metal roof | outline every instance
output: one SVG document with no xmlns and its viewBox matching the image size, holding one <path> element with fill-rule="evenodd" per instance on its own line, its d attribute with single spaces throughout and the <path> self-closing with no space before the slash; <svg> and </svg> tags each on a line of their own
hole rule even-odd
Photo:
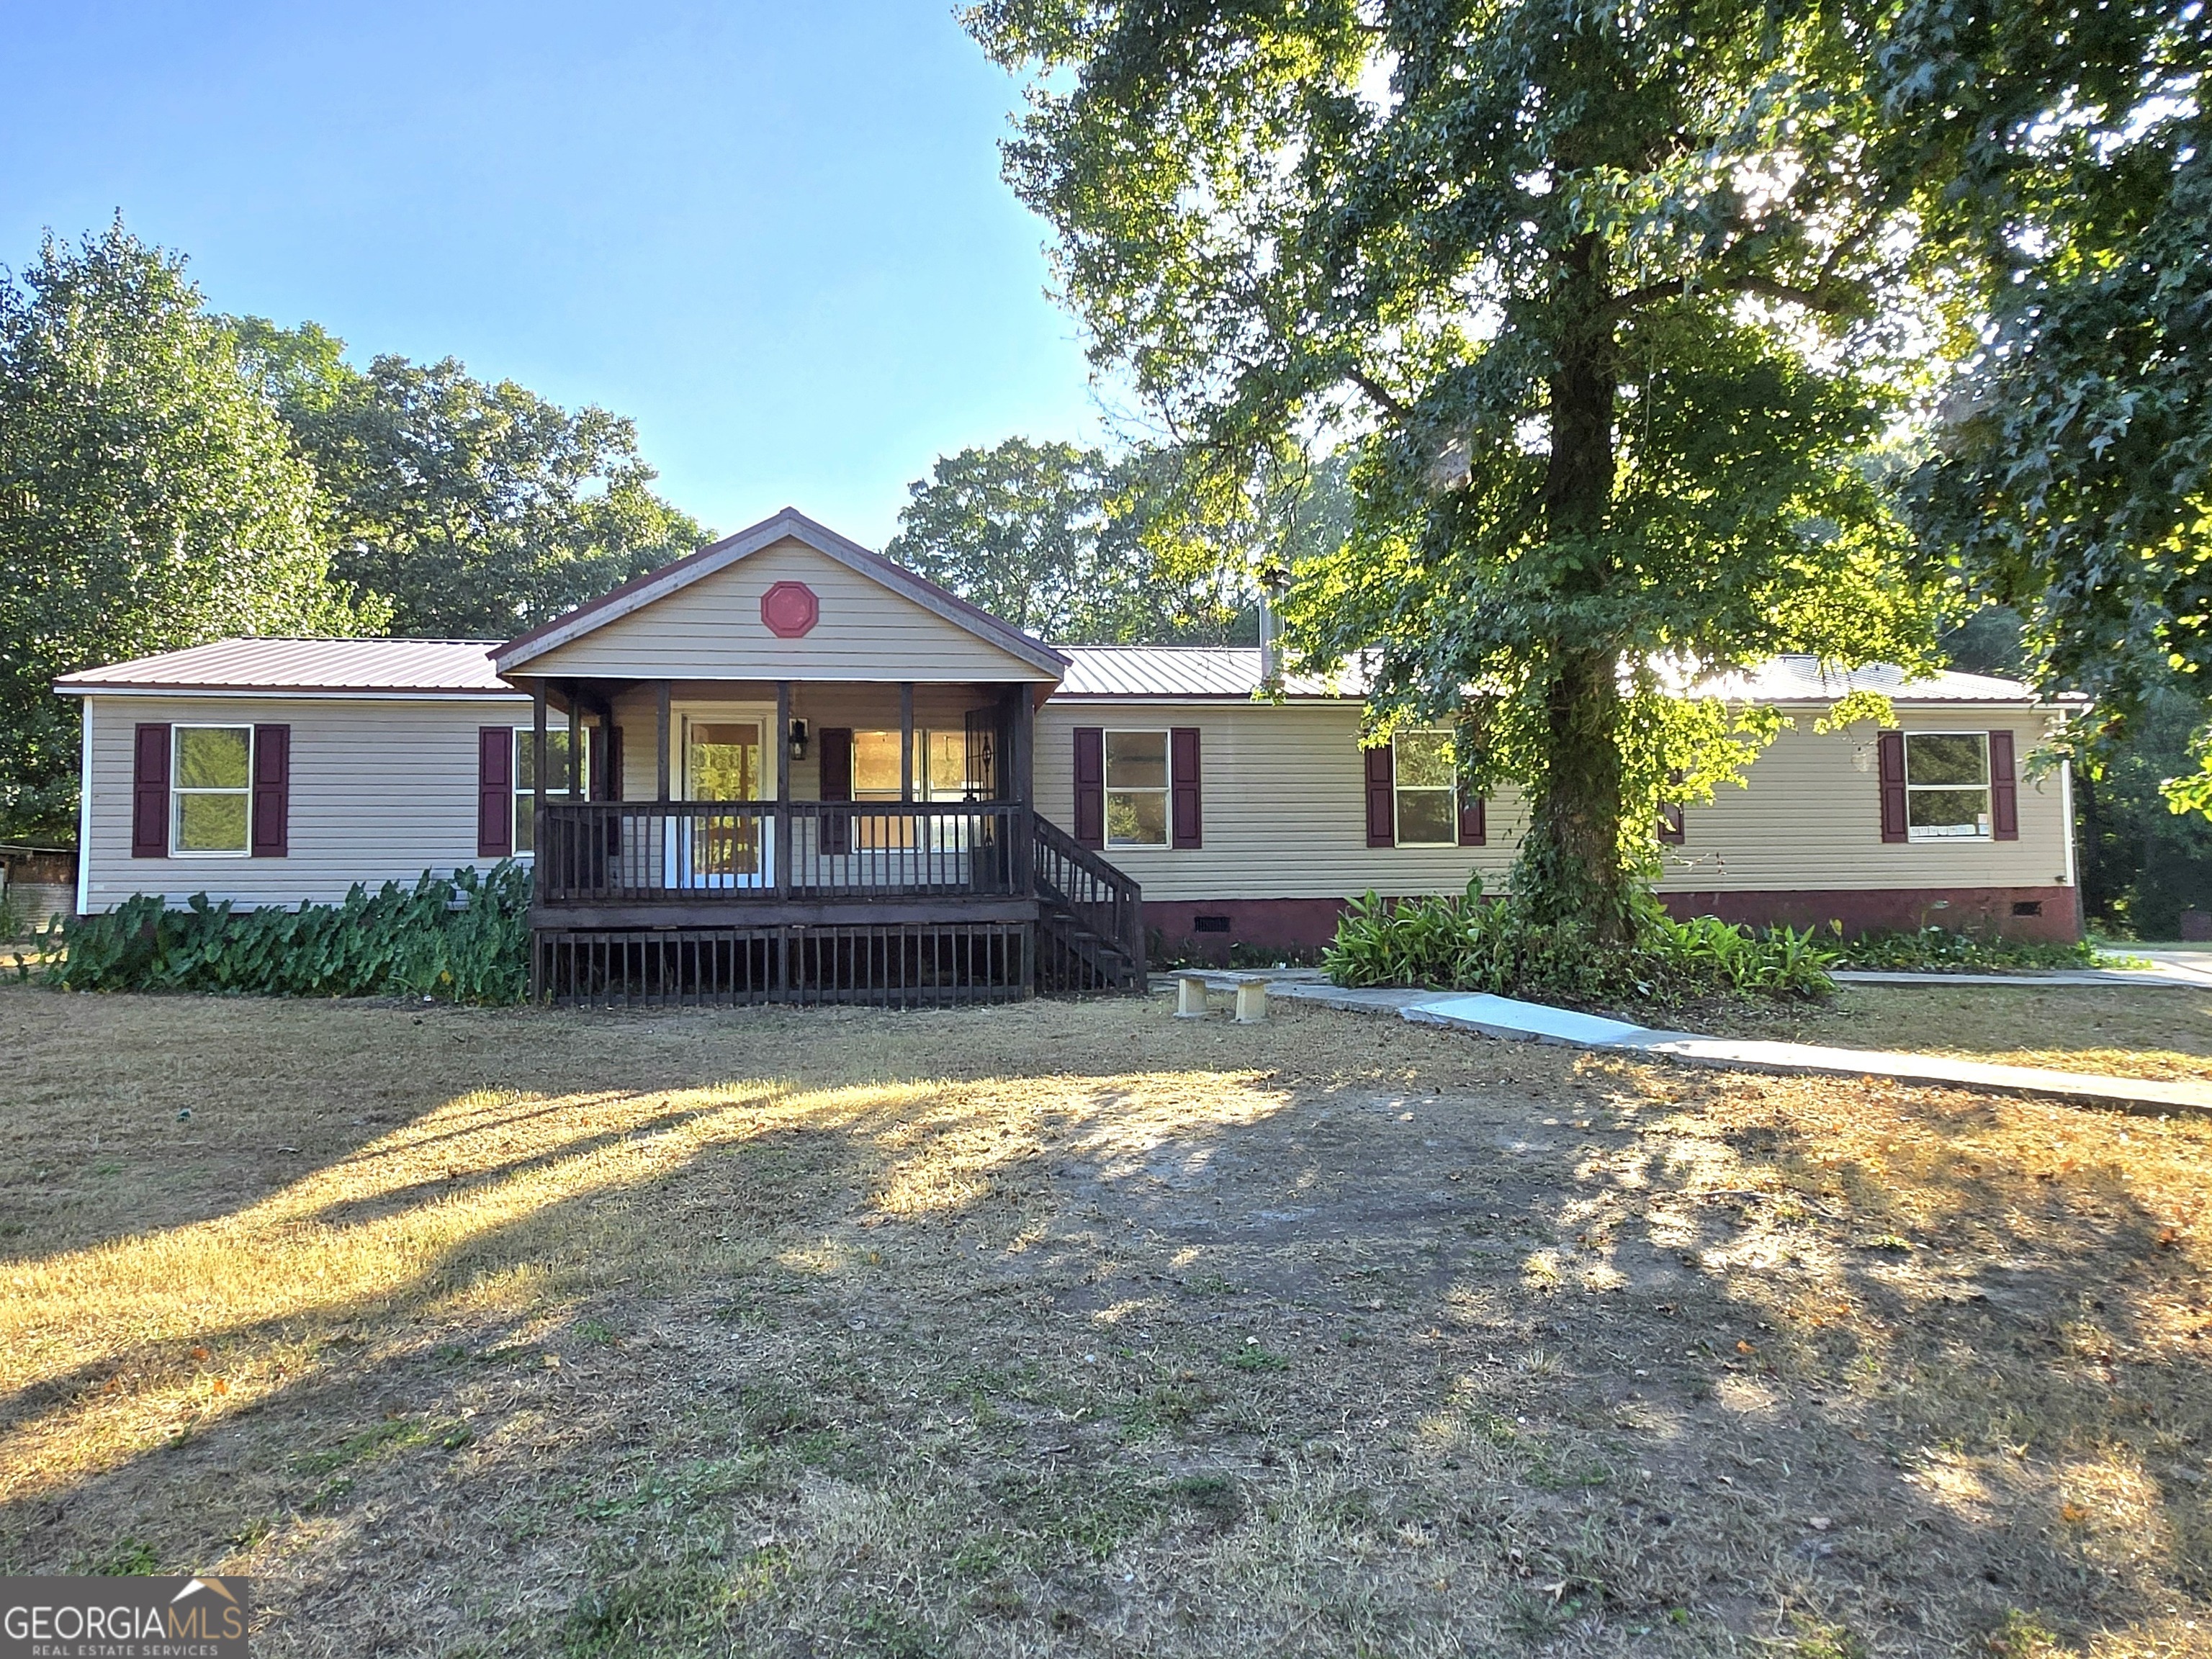
<svg viewBox="0 0 2212 1659">
<path fill-rule="evenodd" d="M 1251 698 L 1261 690 L 1263 655 L 1258 647 L 1060 645 L 1057 648 L 1069 659 L 1069 667 L 1056 696 L 1126 698 Z M 1348 664 L 1340 674 L 1328 678 L 1293 672 L 1284 676 L 1284 695 L 1292 697 L 1358 697 L 1364 695 L 1365 678 L 1356 664 Z"/>
<path fill-rule="evenodd" d="M 489 654 L 498 642 L 481 640 L 427 640 L 398 638 L 319 639 L 260 637 L 232 639 L 66 675 L 56 681 L 56 690 L 67 696 L 107 690 L 342 693 L 472 693 L 520 695 L 496 677 Z"/>
<path fill-rule="evenodd" d="M 1924 678 L 1909 678 L 1901 668 L 1881 663 L 1850 670 L 1824 669 L 1817 657 L 1784 654 L 1752 670 L 1716 677 L 1697 684 L 1700 694 L 1764 703 L 1826 702 L 1856 692 L 1873 692 L 1905 702 L 2036 703 L 2043 700 L 2031 686 L 2014 679 L 1946 671 Z"/>
<path fill-rule="evenodd" d="M 1262 655 L 1257 647 L 1080 646 L 1060 646 L 1071 665 L 1057 696 L 1122 699 L 1250 699 L 1261 690 Z M 1692 683 L 1698 694 L 1763 703 L 1827 702 L 1856 691 L 1874 691 L 1905 702 L 2036 703 L 2038 694 L 2020 681 L 1949 672 L 1912 680 L 1894 665 L 1876 665 L 1848 671 L 1823 669 L 1817 658 L 1784 655 L 1756 669 Z M 1366 675 L 1355 660 L 1333 678 L 1291 671 L 1283 678 L 1285 696 L 1358 698 L 1364 695 Z"/>
<path fill-rule="evenodd" d="M 67 696 L 103 691 L 522 695 L 496 676 L 490 654 L 499 642 L 482 640 L 246 638 L 229 640 L 64 676 L 55 688 Z M 1255 647 L 1084 646 L 1058 647 L 1069 665 L 1056 696 L 1119 700 L 1250 700 L 1261 687 L 1261 653 Z M 1905 702 L 2034 704 L 2039 699 L 2019 681 L 1949 672 L 1912 681 L 1891 665 L 1826 672 L 1814 657 L 1784 656 L 1756 669 L 1701 682 L 1698 691 L 1736 700 L 1775 703 L 1827 702 L 1852 691 L 1875 691 Z M 1284 693 L 1289 699 L 1357 699 L 1364 694 L 1365 676 L 1355 661 L 1334 678 L 1293 672 L 1285 675 Z"/>
</svg>

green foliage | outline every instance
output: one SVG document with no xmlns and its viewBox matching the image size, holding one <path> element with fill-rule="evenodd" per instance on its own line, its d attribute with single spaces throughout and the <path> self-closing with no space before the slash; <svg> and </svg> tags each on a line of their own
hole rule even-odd
<svg viewBox="0 0 2212 1659">
<path fill-rule="evenodd" d="M 1029 74 L 1027 112 L 1006 155 L 1016 191 L 1055 227 L 1060 282 L 1092 333 L 1092 356 L 1231 470 L 1258 471 L 1312 433 L 1346 436 L 1358 509 L 1348 546 L 1302 567 L 1285 607 L 1296 644 L 1321 665 L 1371 651 L 1373 722 L 1462 720 L 1475 781 L 1518 784 L 1533 813 L 1514 883 L 1534 921 L 1580 923 L 1615 945 L 1635 933 L 1635 892 L 1672 773 L 1724 771 L 1729 757 L 1666 710 L 1684 680 L 1792 650 L 1840 663 L 1929 661 L 1934 599 L 1868 456 L 1921 374 L 1896 249 L 1911 228 L 1875 142 L 1884 129 L 1852 12 L 1694 0 L 1662 14 L 1536 0 L 1443 9 L 1424 0 L 1242 9 L 1152 0 L 982 0 L 966 21 L 998 62 Z"/>
<path fill-rule="evenodd" d="M 1914 480 L 1914 509 L 1924 532 L 1978 594 L 2020 607 L 2039 681 L 2094 694 L 2105 720 L 2132 714 L 2172 666 L 2197 675 L 2212 665 L 2212 382 L 2204 359 L 2204 316 L 2212 301 L 2212 151 L 2205 128 L 2203 76 L 2212 58 L 2212 14 L 2194 0 L 2118 0 L 2083 10 L 2061 0 L 1906 0 L 1892 20 L 1877 59 L 1894 167 L 1917 188 L 1920 260 L 1949 286 L 1949 325 L 1963 367 L 1942 403 L 1931 453 Z"/>
<path fill-rule="evenodd" d="M 258 318 L 230 323 L 240 352 L 315 471 L 320 520 L 337 578 L 389 600 L 395 631 L 413 635 L 504 638 L 697 548 L 708 534 L 649 489 L 657 473 L 638 456 L 635 422 L 592 406 L 570 413 L 510 381 L 478 381 L 452 357 L 426 366 L 385 355 L 360 372 L 343 360 L 343 343 L 310 322 L 289 331 Z"/>
<path fill-rule="evenodd" d="M 209 991 L 295 996 L 428 995 L 465 1003 L 514 1004 L 527 997 L 530 869 L 511 860 L 482 873 L 465 866 L 448 879 L 425 873 L 410 890 L 387 882 L 374 895 L 356 884 L 342 903 L 239 912 L 196 894 L 185 909 L 166 908 L 160 896 L 137 895 L 108 913 L 64 919 L 48 933 L 45 983 L 76 991 Z"/>
<path fill-rule="evenodd" d="M 1972 935 L 1932 926 L 1915 931 L 1871 931 L 1846 940 L 1837 927 L 1831 941 L 1839 966 L 1856 969 L 1992 971 L 2094 968 L 2108 964 L 2098 949 L 2087 942 L 2063 943 L 2020 940 L 1999 936 Z"/>
<path fill-rule="evenodd" d="M 1626 946 L 1606 944 L 1582 923 L 1540 921 L 1514 898 L 1486 898 L 1477 878 L 1464 893 L 1385 901 L 1370 892 L 1351 902 L 1322 962 L 1334 981 L 1346 986 L 1418 986 L 1591 1004 L 1644 1000 L 1665 1002 L 1713 994 L 1814 997 L 1828 994 L 1833 956 L 1812 933 L 1784 927 L 1756 932 L 1708 916 L 1677 922 L 1649 900 L 1638 903 L 1633 939 Z"/>
<path fill-rule="evenodd" d="M 316 524 L 313 475 L 241 365 L 231 335 L 206 313 L 180 258 L 141 243 L 118 223 L 72 246 L 49 235 L 27 268 L 0 276 L 0 836 L 51 842 L 73 837 L 80 738 L 76 708 L 51 693 L 52 680 L 69 672 L 234 635 L 379 631 L 386 620 L 379 606 L 351 605 L 333 585 Z"/>
<path fill-rule="evenodd" d="M 1268 565 L 1289 566 L 1340 541 L 1349 510 L 1340 463 L 1313 468 L 1291 455 L 1257 488 L 1211 469 L 1200 452 L 1142 447 L 1115 459 L 1098 450 L 1012 437 L 989 449 L 972 448 L 939 459 L 929 479 L 915 482 L 886 555 L 1045 640 L 1088 643 L 1146 642 L 1248 643 L 1257 637 L 1256 574 Z"/>
</svg>

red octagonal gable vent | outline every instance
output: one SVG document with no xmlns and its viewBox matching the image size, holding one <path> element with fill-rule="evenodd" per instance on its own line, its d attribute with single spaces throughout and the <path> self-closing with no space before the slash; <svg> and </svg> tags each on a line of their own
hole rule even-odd
<svg viewBox="0 0 2212 1659">
<path fill-rule="evenodd" d="M 819 620 L 820 609 L 817 596 L 805 582 L 782 580 L 768 587 L 760 602 L 763 623 L 775 635 L 784 638 L 799 638 L 811 632 Z"/>
</svg>

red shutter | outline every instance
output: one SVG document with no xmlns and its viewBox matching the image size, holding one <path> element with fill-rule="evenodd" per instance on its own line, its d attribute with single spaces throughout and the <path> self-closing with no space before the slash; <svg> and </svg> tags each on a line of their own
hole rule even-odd
<svg viewBox="0 0 2212 1659">
<path fill-rule="evenodd" d="M 850 802 L 854 795 L 854 732 L 852 728 L 819 728 L 817 733 L 819 777 L 818 796 L 823 802 Z M 850 817 L 847 813 L 824 813 L 821 820 L 821 851 L 830 854 L 844 854 L 850 850 Z"/>
<path fill-rule="evenodd" d="M 1484 797 L 1468 793 L 1462 787 L 1458 797 L 1458 843 L 1464 847 L 1480 847 L 1486 844 L 1486 802 Z"/>
<path fill-rule="evenodd" d="M 1073 730 L 1073 837 L 1082 847 L 1103 848 L 1104 842 L 1104 760 L 1103 728 L 1079 727 Z"/>
<path fill-rule="evenodd" d="M 250 854 L 254 857 L 286 857 L 289 850 L 289 726 L 281 724 L 255 726 L 253 732 Z"/>
<path fill-rule="evenodd" d="M 1885 843 L 1908 841 L 1908 823 L 1904 735 L 1899 732 L 1883 732 L 1878 737 L 1881 839 Z"/>
<path fill-rule="evenodd" d="M 477 857 L 501 860 L 511 856 L 515 810 L 514 769 L 515 732 L 510 726 L 479 727 L 479 760 Z"/>
<path fill-rule="evenodd" d="M 167 724 L 138 724 L 135 731 L 131 856 L 138 858 L 164 858 L 168 851 L 171 728 Z M 91 787 L 91 780 L 86 779 L 83 787 Z"/>
<path fill-rule="evenodd" d="M 1171 843 L 1175 848 L 1196 849 L 1202 846 L 1202 822 L 1200 752 L 1200 730 L 1196 728 L 1172 728 L 1170 734 L 1170 771 Z"/>
<path fill-rule="evenodd" d="M 2014 736 L 2010 730 L 1991 730 L 1988 736 L 1989 760 L 1991 786 L 1992 838 L 1998 840 L 2018 840 L 2018 789 L 2014 763 Z"/>
<path fill-rule="evenodd" d="M 1387 744 L 1364 750 L 1367 846 L 1372 848 L 1395 847 L 1395 761 L 1393 747 Z"/>
</svg>

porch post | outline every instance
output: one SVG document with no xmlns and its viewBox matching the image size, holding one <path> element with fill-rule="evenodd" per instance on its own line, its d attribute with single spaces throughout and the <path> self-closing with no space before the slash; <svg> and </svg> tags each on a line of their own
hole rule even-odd
<svg viewBox="0 0 2212 1659">
<path fill-rule="evenodd" d="M 914 734 L 914 683 L 908 680 L 901 684 L 901 728 L 902 737 L 901 765 L 902 803 L 911 804 L 915 799 Z"/>
<path fill-rule="evenodd" d="M 1025 896 L 1034 892 L 1032 856 L 1034 702 L 1032 688 L 1025 683 L 1012 687 L 1006 733 L 1006 797 L 1012 801 L 1012 868 L 1014 891 Z"/>
<path fill-rule="evenodd" d="M 572 800 L 582 798 L 583 758 L 579 695 L 575 686 L 572 682 L 564 692 L 568 750 L 567 769 L 568 781 L 568 793 Z"/>
<path fill-rule="evenodd" d="M 664 805 L 671 800 L 672 775 L 671 723 L 672 683 L 665 679 L 657 683 L 657 800 Z"/>
<path fill-rule="evenodd" d="M 774 853 L 775 891 L 784 895 L 789 891 L 792 866 L 791 825 L 790 729 L 792 685 L 789 680 L 778 680 L 776 691 L 775 745 L 777 769 Z"/>
<path fill-rule="evenodd" d="M 544 837 L 549 757 L 547 691 L 543 679 L 532 683 L 532 839 L 534 886 L 542 896 L 545 881 L 546 860 L 539 854 Z"/>
</svg>

